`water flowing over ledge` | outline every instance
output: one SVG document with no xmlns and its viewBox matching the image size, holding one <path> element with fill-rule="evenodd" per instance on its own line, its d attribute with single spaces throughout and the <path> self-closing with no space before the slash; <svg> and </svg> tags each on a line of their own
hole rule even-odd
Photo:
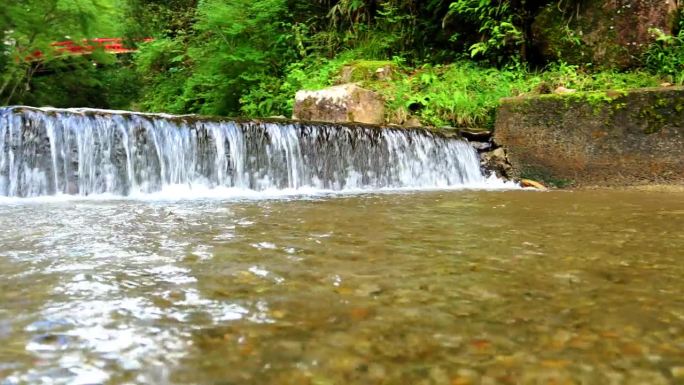
<svg viewBox="0 0 684 385">
<path fill-rule="evenodd" d="M 58 195 L 89 196 L 103 194 L 126 196 L 157 193 L 180 187 L 190 192 L 229 189 L 254 192 L 371 191 L 386 189 L 415 189 L 485 187 L 489 183 L 482 174 L 476 152 L 465 142 L 440 136 L 428 131 L 297 122 L 217 120 L 194 117 L 82 109 L 64 109 L 17 107 L 0 108 L 0 197 L 34 197 Z"/>
</svg>

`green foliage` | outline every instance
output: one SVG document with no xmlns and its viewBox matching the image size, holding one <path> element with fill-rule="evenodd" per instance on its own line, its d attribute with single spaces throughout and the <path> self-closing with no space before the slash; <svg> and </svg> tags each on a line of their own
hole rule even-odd
<svg viewBox="0 0 684 385">
<path fill-rule="evenodd" d="M 100 79 L 101 91 L 104 96 L 104 102 L 101 108 L 120 109 L 131 109 L 134 102 L 139 99 L 140 85 L 141 81 L 136 71 L 132 62 L 129 58 L 123 57 L 118 61 L 97 70 L 96 77 Z M 81 106 L 90 104 L 87 102 L 79 105 Z"/>
<path fill-rule="evenodd" d="M 500 70 L 482 67 L 468 62 L 460 62 L 447 66 L 435 66 L 425 65 L 412 76 L 406 79 L 399 95 L 390 96 L 392 107 L 396 110 L 404 109 L 417 115 L 426 123 L 437 126 L 470 126 L 493 127 L 494 111 L 501 98 L 516 95 L 529 90 L 530 85 L 526 83 L 526 72 L 519 69 L 508 69 Z"/>
<path fill-rule="evenodd" d="M 206 0 L 199 3 L 195 15 L 196 20 L 191 31 L 176 34 L 175 38 L 163 38 L 151 44 L 142 46 L 138 55 L 138 65 L 146 86 L 142 106 L 146 109 L 176 112 L 195 112 L 205 114 L 234 114 L 241 110 L 240 98 L 252 87 L 260 84 L 278 72 L 281 61 L 287 61 L 297 55 L 290 44 L 293 40 L 292 25 L 285 21 L 287 6 L 286 0 L 257 0 L 246 3 L 239 1 Z"/>
<path fill-rule="evenodd" d="M 188 60 L 184 46 L 181 42 L 167 38 L 160 38 L 152 42 L 139 46 L 139 51 L 136 55 L 136 68 L 143 85 L 141 106 L 143 110 L 162 111 L 173 113 L 183 113 L 187 109 L 182 96 L 184 84 L 187 79 L 189 70 L 184 63 Z"/>
<path fill-rule="evenodd" d="M 386 97 L 391 121 L 399 122 L 412 115 L 420 117 L 424 123 L 435 125 L 490 127 L 499 98 L 529 93 L 548 93 L 561 86 L 582 91 L 596 91 L 658 85 L 663 77 L 678 83 L 684 82 L 684 32 L 672 36 L 661 33 L 645 59 L 645 69 L 629 72 L 593 71 L 589 62 L 578 66 L 559 61 L 538 72 L 529 70 L 528 50 L 534 43 L 530 32 L 533 19 L 548 7 L 575 9 L 576 1 L 433 0 L 173 0 L 26 0 L 10 2 L 0 9 L 0 40 L 10 44 L 0 44 L 0 103 L 50 104 L 56 106 L 77 105 L 219 115 L 266 116 L 291 115 L 295 93 L 301 89 L 318 89 L 345 81 L 359 82 Z M 68 59 L 51 54 L 50 45 L 53 41 L 123 35 L 131 45 L 140 45 L 134 56 L 116 58 L 99 53 L 86 57 Z M 579 47 L 581 40 L 566 24 L 560 37 L 564 44 Z M 392 64 L 393 78 L 380 80 L 373 76 L 377 68 Z M 28 53 L 39 49 L 47 54 L 40 61 L 30 60 Z M 138 44 L 140 37 L 155 37 L 154 42 Z M 344 66 L 354 69 L 341 80 Z"/>
<path fill-rule="evenodd" d="M 281 78 L 274 77 L 266 78 L 241 98 L 242 107 L 241 113 L 250 117 L 283 115 L 291 117 L 295 93 L 299 90 L 318 90 L 332 85 L 338 80 L 342 67 L 351 63 L 355 54 L 351 52 L 347 52 L 333 59 L 310 58 L 290 64 L 286 69 L 284 74 Z"/>
<path fill-rule="evenodd" d="M 506 62 L 509 58 L 514 57 L 514 53 L 518 51 L 524 42 L 524 37 L 520 28 L 521 22 L 519 13 L 514 9 L 509 1 L 491 0 L 458 0 L 450 4 L 447 18 L 456 16 L 466 21 L 479 26 L 480 40 L 469 47 L 470 55 L 474 57 L 480 56 L 487 57 L 497 63 Z M 459 34 L 453 37 L 458 38 Z"/>
<path fill-rule="evenodd" d="M 197 0 L 117 0 L 123 3 L 119 10 L 124 12 L 126 22 L 122 25 L 124 33 L 127 37 L 135 38 L 151 36 L 180 37 L 191 31 L 196 7 L 197 5 Z"/>
<path fill-rule="evenodd" d="M 548 92 L 552 91 L 558 87 L 564 87 L 580 91 L 623 90 L 645 87 L 652 87 L 660 84 L 660 78 L 646 71 L 641 70 L 637 70 L 629 72 L 622 72 L 611 70 L 606 70 L 598 72 L 592 72 L 582 68 L 577 65 L 571 65 L 564 62 L 557 62 L 550 65 L 533 80 Z"/>
<path fill-rule="evenodd" d="M 116 7 L 120 5 L 119 0 L 24 0 L 5 3 L 0 13 L 0 29 L 2 36 L 2 58 L 0 62 L 0 104 L 21 103 L 63 105 L 77 99 L 80 94 L 87 95 L 89 87 L 98 81 L 92 70 L 93 65 L 104 64 L 109 60 L 101 55 L 93 55 L 90 60 L 75 58 L 67 60 L 55 53 L 51 46 L 53 42 L 67 39 L 76 40 L 96 36 L 105 36 L 118 33 L 118 27 L 122 24 L 116 17 Z M 84 105 L 100 103 L 84 97 L 81 101 Z M 35 55 L 38 51 L 42 52 L 41 60 L 36 60 Z M 80 82 L 84 84 L 83 91 L 74 86 Z M 46 74 L 51 74 L 49 79 L 45 79 Z"/>
<path fill-rule="evenodd" d="M 678 84 L 684 84 L 684 17 L 679 20 L 679 30 L 677 34 L 673 35 L 667 34 L 660 30 L 652 28 L 651 32 L 656 36 L 656 40 L 647 52 L 645 56 L 645 62 L 647 67 L 653 72 L 663 76 L 673 83 Z"/>
</svg>

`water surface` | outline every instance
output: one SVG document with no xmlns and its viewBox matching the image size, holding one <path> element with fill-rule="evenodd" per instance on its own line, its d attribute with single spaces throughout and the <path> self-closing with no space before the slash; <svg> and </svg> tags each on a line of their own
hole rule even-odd
<svg viewBox="0 0 684 385">
<path fill-rule="evenodd" d="M 674 384 L 684 382 L 684 193 L 599 191 L 539 193 L 520 191 L 496 192 L 457 191 L 254 200 L 133 201 L 129 200 L 18 201 L 0 204 L 0 384 L 423 384 Z"/>
</svg>

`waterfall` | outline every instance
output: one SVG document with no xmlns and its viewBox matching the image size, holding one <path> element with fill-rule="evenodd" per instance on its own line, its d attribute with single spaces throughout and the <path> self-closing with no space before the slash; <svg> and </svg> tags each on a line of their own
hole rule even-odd
<svg viewBox="0 0 684 385">
<path fill-rule="evenodd" d="M 174 185 L 209 188 L 225 187 L 259 191 L 307 188 L 338 191 L 389 188 L 441 188 L 482 184 L 484 180 L 476 152 L 465 142 L 422 130 L 314 123 L 269 121 L 246 121 L 83 109 L 63 109 L 19 107 L 0 108 L 0 196 L 21 197 L 68 194 L 75 195 L 109 194 L 126 195 L 157 192 Z"/>
</svg>

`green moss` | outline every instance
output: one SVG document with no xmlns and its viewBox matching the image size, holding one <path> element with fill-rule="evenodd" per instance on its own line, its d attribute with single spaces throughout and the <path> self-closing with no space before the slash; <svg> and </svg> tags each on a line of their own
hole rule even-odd
<svg viewBox="0 0 684 385">
<path fill-rule="evenodd" d="M 656 101 L 656 106 L 661 107 L 665 107 L 669 105 L 670 104 L 670 100 L 665 98 L 658 98 Z"/>
<path fill-rule="evenodd" d="M 626 94 L 622 92 L 610 91 L 592 91 L 588 92 L 577 92 L 565 94 L 558 94 L 542 95 L 539 99 L 546 100 L 557 100 L 563 103 L 563 107 L 566 109 L 573 108 L 582 108 L 582 106 L 590 106 L 595 116 L 598 115 L 605 111 L 610 111 L 613 109 L 617 109 L 624 108 L 625 104 L 623 103 L 613 103 L 619 98 Z"/>
<path fill-rule="evenodd" d="M 389 69 L 390 71 L 394 70 L 393 62 L 388 61 L 366 60 L 355 60 L 347 64 L 342 68 L 340 76 L 342 78 L 346 78 L 344 81 L 349 82 L 361 82 L 377 80 L 378 76 L 377 71 L 380 69 Z"/>
<path fill-rule="evenodd" d="M 666 118 L 662 112 L 658 110 L 659 101 L 655 101 L 654 105 L 649 105 L 642 108 L 637 114 L 637 119 L 641 120 L 645 123 L 646 127 L 643 132 L 648 135 L 656 133 L 660 131 L 667 122 Z"/>
<path fill-rule="evenodd" d="M 374 71 L 385 66 L 393 66 L 394 64 L 393 62 L 385 60 L 355 60 L 348 63 L 347 65 L 355 68 L 361 70 L 372 70 Z"/>
</svg>

